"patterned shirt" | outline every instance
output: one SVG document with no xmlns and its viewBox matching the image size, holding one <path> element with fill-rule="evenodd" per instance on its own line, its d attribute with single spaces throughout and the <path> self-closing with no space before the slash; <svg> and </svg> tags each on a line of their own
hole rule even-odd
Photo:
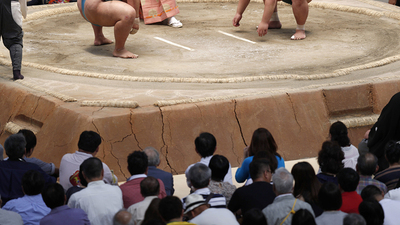
<svg viewBox="0 0 400 225">
<path fill-rule="evenodd" d="M 377 186 L 379 188 L 386 194 L 388 190 L 385 184 L 379 181 L 374 179 L 369 176 L 360 175 L 360 180 L 356 190 L 358 194 L 361 194 L 361 192 L 366 186 L 371 185 Z"/>
<path fill-rule="evenodd" d="M 211 193 L 224 195 L 223 196 L 226 198 L 226 205 L 228 205 L 231 198 L 237 187 L 227 182 L 219 182 L 211 180 L 209 185 L 208 188 L 210 189 Z"/>
<path fill-rule="evenodd" d="M 391 190 L 395 188 L 400 177 L 400 165 L 396 165 L 398 166 L 393 166 L 386 169 L 380 172 L 375 175 L 374 179 L 378 180 L 384 183 L 385 183 L 388 188 L 388 190 Z"/>
</svg>

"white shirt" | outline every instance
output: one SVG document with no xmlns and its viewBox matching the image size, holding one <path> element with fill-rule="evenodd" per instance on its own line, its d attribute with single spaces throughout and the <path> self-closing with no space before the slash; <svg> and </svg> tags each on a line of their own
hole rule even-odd
<svg viewBox="0 0 400 225">
<path fill-rule="evenodd" d="M 200 214 L 191 220 L 190 223 L 193 223 L 199 225 L 239 225 L 233 213 L 229 210 L 225 208 L 209 208 L 205 210 Z"/>
<path fill-rule="evenodd" d="M 400 205 L 400 201 L 398 201 L 390 199 L 383 199 L 378 203 L 380 203 L 384 211 L 384 225 L 398 225 L 399 223 Z"/>
<path fill-rule="evenodd" d="M 393 189 L 389 191 L 387 191 L 389 192 L 385 194 L 384 198 L 386 199 L 390 199 L 400 201 L 400 188 L 395 188 L 397 189 Z"/>
<path fill-rule="evenodd" d="M 74 186 L 70 183 L 69 177 L 73 174 L 78 170 L 83 161 L 91 157 L 93 157 L 93 155 L 86 153 L 78 151 L 74 152 L 76 153 L 69 153 L 64 155 L 61 160 L 59 171 L 59 182 L 63 187 L 66 192 L 70 187 Z M 118 180 L 116 176 L 112 174 L 108 166 L 104 163 L 103 164 L 104 176 L 103 181 L 109 184 L 113 184 L 113 185 L 118 183 Z"/>
<path fill-rule="evenodd" d="M 79 208 L 85 211 L 87 214 L 91 224 L 94 225 L 109 225 L 113 223 L 113 217 L 119 210 L 123 208 L 122 191 L 118 186 L 114 186 L 106 184 L 102 181 L 94 181 L 89 183 L 87 188 L 73 194 L 69 199 L 68 206 L 72 208 Z"/>
<path fill-rule="evenodd" d="M 147 196 L 149 197 L 145 197 L 143 201 L 136 203 L 132 205 L 128 208 L 128 213 L 129 211 L 132 215 L 136 224 L 137 225 L 141 225 L 141 224 L 144 219 L 145 214 L 147 209 L 151 203 L 153 199 L 158 198 L 158 196 Z"/>
<path fill-rule="evenodd" d="M 227 183 L 233 184 L 232 181 L 232 174 L 231 169 L 231 165 L 229 162 L 229 168 L 227 173 L 224 178 L 224 182 L 229 182 Z M 185 172 L 186 177 L 186 181 L 189 188 L 191 187 L 190 181 L 188 175 L 190 168 L 195 164 L 190 164 L 192 165 L 189 165 Z M 199 163 L 202 163 L 208 166 L 210 161 L 213 156 L 207 156 L 209 157 L 201 158 L 201 159 Z"/>
<path fill-rule="evenodd" d="M 353 145 L 352 145 L 345 147 L 341 147 L 341 148 L 344 153 L 344 158 L 342 162 L 344 163 L 344 167 L 347 168 L 351 168 L 355 170 L 356 170 L 357 160 L 359 156 L 359 154 L 358 149 Z"/>
<path fill-rule="evenodd" d="M 215 207 L 220 207 L 222 206 L 226 208 L 226 198 L 223 196 L 222 195 L 218 196 L 214 195 L 209 201 L 210 206 L 214 208 Z M 207 187 L 205 188 L 197 189 L 197 190 L 192 193 L 192 194 L 196 194 L 204 196 L 203 197 L 205 201 L 206 199 L 207 198 L 203 195 L 210 195 L 211 193 L 210 189 Z M 183 207 L 183 209 L 186 209 L 186 203 L 185 203 L 187 196 L 182 199 Z"/>
</svg>

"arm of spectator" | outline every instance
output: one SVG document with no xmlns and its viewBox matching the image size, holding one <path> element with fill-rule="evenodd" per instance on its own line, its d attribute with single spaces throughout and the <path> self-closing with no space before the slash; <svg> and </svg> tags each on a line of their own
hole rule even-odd
<svg viewBox="0 0 400 225">
<path fill-rule="evenodd" d="M 167 196 L 165 188 L 165 186 L 162 180 L 158 179 L 157 179 L 160 185 L 160 192 L 158 196 L 160 199 L 161 199 Z"/>
<path fill-rule="evenodd" d="M 278 156 L 276 156 L 277 161 L 278 163 L 277 168 L 285 168 L 285 162 L 283 158 Z"/>
<path fill-rule="evenodd" d="M 249 176 L 249 165 L 253 159 L 249 157 L 245 159 L 244 160 L 240 168 L 237 169 L 235 176 L 236 181 L 239 183 L 243 183 Z"/>
</svg>

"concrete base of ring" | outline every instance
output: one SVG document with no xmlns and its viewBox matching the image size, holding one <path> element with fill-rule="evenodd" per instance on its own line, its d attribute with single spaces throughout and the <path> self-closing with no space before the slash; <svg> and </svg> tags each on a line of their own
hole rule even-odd
<svg viewBox="0 0 400 225">
<path fill-rule="evenodd" d="M 231 26 L 237 3 L 179 3 L 181 11 L 177 16 L 184 24 L 183 28 L 175 29 L 162 25 L 142 25 L 138 35 L 128 37 L 127 48 L 140 55 L 139 59 L 126 60 L 110 57 L 114 45 L 91 47 L 93 36 L 90 25 L 83 20 L 72 4 L 31 8 L 25 25 L 23 81 L 12 82 L 7 48 L 0 48 L 0 108 L 0 143 L 21 128 L 28 128 L 36 133 L 38 140 L 33 156 L 58 165 L 63 155 L 77 150 L 77 144 L 80 133 L 85 130 L 94 130 L 102 136 L 103 142 L 98 155 L 115 173 L 121 181 L 128 176 L 126 157 L 130 152 L 152 146 L 160 150 L 162 157 L 160 168 L 178 174 L 183 173 L 189 164 L 199 161 L 199 156 L 195 153 L 194 140 L 201 132 L 211 132 L 217 139 L 217 154 L 226 155 L 233 167 L 239 166 L 243 158 L 243 148 L 250 143 L 253 130 L 263 126 L 272 133 L 278 145 L 278 152 L 287 160 L 315 157 L 324 141 L 329 138 L 328 131 L 331 123 L 340 120 L 346 123 L 352 143 L 357 146 L 366 131 L 376 120 L 380 112 L 392 95 L 400 91 L 400 57 L 396 55 L 399 49 L 399 32 L 397 28 L 400 12 L 395 6 L 369 1 L 318 1 L 310 4 L 310 14 L 306 29 L 308 37 L 302 41 L 293 41 L 289 39 L 295 28 L 290 5 L 278 4 L 283 28 L 279 30 L 271 30 L 266 37 L 258 38 L 255 29 L 262 13 L 262 3 L 251 3 L 238 29 Z M 153 38 L 159 37 L 195 50 L 188 50 Z M 255 44 L 222 34 L 224 33 L 255 42 Z M 112 28 L 105 28 L 105 35 L 112 37 Z M 59 15 L 60 9 L 67 9 L 68 13 Z M 47 12 L 51 13 L 43 18 L 39 16 Z"/>
</svg>

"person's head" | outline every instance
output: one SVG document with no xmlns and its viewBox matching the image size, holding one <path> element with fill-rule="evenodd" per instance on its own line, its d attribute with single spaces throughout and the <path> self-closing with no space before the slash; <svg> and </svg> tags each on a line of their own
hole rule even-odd
<svg viewBox="0 0 400 225">
<path fill-rule="evenodd" d="M 188 175 L 191 185 L 196 189 L 204 188 L 208 186 L 211 178 L 211 169 L 207 166 L 201 163 L 195 163 L 189 170 L 189 171 Z"/>
<path fill-rule="evenodd" d="M 274 173 L 277 168 L 278 164 L 278 162 L 276 156 L 272 153 L 266 150 L 262 150 L 260 151 L 259 151 L 254 155 L 253 160 L 264 159 L 269 161 L 269 165 L 272 173 Z"/>
<path fill-rule="evenodd" d="M 85 131 L 81 133 L 78 143 L 78 148 L 81 150 L 86 151 L 84 152 L 95 153 L 98 149 L 98 148 L 101 143 L 101 138 L 99 134 L 93 131 Z"/>
<path fill-rule="evenodd" d="M 257 180 L 270 182 L 272 177 L 272 173 L 269 165 L 269 161 L 265 159 L 257 159 L 259 160 L 254 160 L 250 163 L 249 168 L 250 177 L 252 178 L 253 182 L 256 182 Z"/>
<path fill-rule="evenodd" d="M 272 179 L 274 182 L 273 186 L 276 193 L 278 195 L 289 193 L 291 193 L 293 190 L 293 177 L 291 173 L 284 168 L 282 167 L 276 170 L 272 177 Z"/>
<path fill-rule="evenodd" d="M 169 221 L 174 220 L 181 219 L 181 218 L 183 214 L 183 208 L 181 200 L 177 197 L 173 196 L 166 196 L 165 198 L 161 199 L 158 209 L 160 215 L 164 221 L 168 223 Z"/>
<path fill-rule="evenodd" d="M 28 158 L 31 155 L 37 143 L 37 139 L 35 135 L 31 130 L 26 129 L 22 129 L 17 133 L 25 135 L 24 136 L 26 141 L 26 154 L 25 154 Z"/>
<path fill-rule="evenodd" d="M 379 201 L 383 199 L 384 195 L 383 191 L 379 188 L 376 186 L 372 185 L 368 185 L 362 190 L 360 196 L 361 194 L 362 199 L 365 200 L 373 199 Z"/>
<path fill-rule="evenodd" d="M 339 210 L 342 204 L 342 199 L 341 192 L 338 186 L 332 182 L 325 182 L 321 187 L 318 196 L 319 204 L 320 206 L 324 211 Z"/>
<path fill-rule="evenodd" d="M 337 121 L 331 125 L 329 132 L 331 137 L 331 141 L 335 141 L 342 147 L 349 146 L 350 144 L 350 140 L 348 136 L 348 133 L 346 125 L 340 121 Z"/>
<path fill-rule="evenodd" d="M 316 223 L 314 217 L 309 210 L 305 209 L 299 209 L 299 210 L 295 212 L 292 218 L 292 225 L 316 225 Z"/>
<path fill-rule="evenodd" d="M 195 140 L 195 145 L 197 153 L 203 158 L 213 155 L 216 149 L 217 142 L 216 141 L 215 137 L 211 134 L 207 132 L 202 132 Z"/>
<path fill-rule="evenodd" d="M 337 179 L 340 187 L 344 192 L 351 192 L 355 191 L 358 185 L 360 177 L 359 176 L 359 175 L 354 169 L 350 168 L 342 168 L 337 175 Z"/>
<path fill-rule="evenodd" d="M 346 215 L 343 220 L 343 225 L 366 225 L 366 221 L 365 220 L 361 215 L 355 213 L 351 213 L 347 215 Z"/>
<path fill-rule="evenodd" d="M 275 155 L 279 155 L 277 153 L 277 145 L 272 135 L 267 129 L 263 128 L 257 128 L 253 133 L 250 145 L 249 146 L 249 156 L 253 156 L 259 151 L 268 151 Z"/>
<path fill-rule="evenodd" d="M 134 218 L 130 212 L 129 212 L 125 209 L 121 209 L 114 215 L 113 220 L 113 225 L 134 225 L 136 224 Z"/>
<path fill-rule="evenodd" d="M 360 175 L 368 176 L 372 176 L 378 169 L 378 160 L 376 156 L 374 154 L 367 152 L 368 153 L 361 154 L 358 158 L 356 167 Z"/>
<path fill-rule="evenodd" d="M 135 151 L 130 154 L 129 154 L 127 159 L 128 165 L 128 171 L 129 171 L 131 175 L 141 174 L 145 174 L 147 172 L 148 164 L 148 158 L 146 154 L 144 152 L 140 151 Z"/>
<path fill-rule="evenodd" d="M 154 196 L 158 196 L 160 189 L 160 185 L 157 179 L 153 177 L 149 176 L 148 176 L 140 182 L 140 190 L 141 194 L 143 197 Z"/>
<path fill-rule="evenodd" d="M 89 184 L 92 181 L 98 180 L 102 180 L 103 178 L 103 165 L 100 159 L 99 159 L 95 157 L 91 157 L 83 161 L 81 165 L 80 166 L 79 170 L 82 171 L 82 175 Z"/>
<path fill-rule="evenodd" d="M 144 218 L 142 224 L 144 224 L 153 220 L 161 220 L 162 222 L 162 219 L 159 213 L 158 208 L 159 204 L 161 200 L 162 199 L 156 198 L 152 200 L 145 213 Z"/>
<path fill-rule="evenodd" d="M 7 156 L 12 160 L 16 160 L 20 158 L 22 158 L 25 153 L 26 140 L 22 134 L 13 134 L 7 138 L 4 144 L 4 146 Z"/>
<path fill-rule="evenodd" d="M 214 155 L 211 159 L 208 165 L 212 172 L 211 179 L 215 181 L 223 181 L 225 176 L 227 173 L 229 169 L 229 162 L 227 158 L 221 155 Z"/>
<path fill-rule="evenodd" d="M 390 165 L 396 164 L 400 163 L 400 141 L 394 141 L 392 140 L 388 142 L 385 147 L 385 154 L 386 158 L 388 161 Z"/>
<path fill-rule="evenodd" d="M 50 184 L 45 187 L 42 193 L 42 197 L 44 202 L 48 208 L 53 209 L 57 207 L 62 206 L 65 204 L 66 198 L 64 190 L 62 186 L 58 183 L 52 183 L 54 184 Z"/>
<path fill-rule="evenodd" d="M 262 209 L 257 208 L 253 208 L 249 210 L 243 215 L 243 220 L 241 225 L 267 225 L 266 219 L 264 215 L 261 210 Z"/>
<path fill-rule="evenodd" d="M 382 207 L 379 203 L 379 202 L 373 199 L 368 199 L 370 200 L 365 200 L 361 202 L 358 209 L 361 216 L 363 216 L 365 220 L 367 225 L 383 225 L 384 219 L 384 212 Z"/>
<path fill-rule="evenodd" d="M 185 215 L 190 214 L 189 218 L 194 218 L 205 210 L 209 208 L 209 206 L 204 199 L 202 195 L 194 194 L 190 194 L 190 195 L 186 197 L 185 202 L 186 207 L 184 213 Z"/>
<path fill-rule="evenodd" d="M 325 141 L 322 145 L 322 147 L 318 154 L 318 163 L 320 167 L 322 172 L 326 173 L 337 174 L 344 166 L 343 162 L 342 162 L 344 158 L 344 154 L 339 145 L 335 142 L 329 141 Z"/>
<path fill-rule="evenodd" d="M 21 183 L 22 183 L 22 187 L 23 191 L 25 194 L 30 196 L 37 195 L 41 193 L 43 189 L 45 184 L 45 180 L 42 174 L 39 172 L 35 170 L 29 170 L 23 175 Z"/>
<path fill-rule="evenodd" d="M 291 173 L 293 176 L 295 183 L 293 192 L 294 196 L 298 196 L 299 195 L 303 196 L 303 197 L 306 202 L 317 202 L 317 198 L 319 190 L 321 185 L 317 178 L 314 170 L 310 163 L 306 162 L 297 162 L 292 168 Z"/>
<path fill-rule="evenodd" d="M 163 219 L 151 219 L 147 221 L 144 221 L 143 220 L 142 225 L 166 225 L 166 223 L 161 220 Z"/>
<path fill-rule="evenodd" d="M 160 163 L 160 155 L 158 151 L 153 147 L 147 147 L 142 151 L 147 155 L 148 159 L 148 166 L 153 166 L 157 167 Z"/>
</svg>

